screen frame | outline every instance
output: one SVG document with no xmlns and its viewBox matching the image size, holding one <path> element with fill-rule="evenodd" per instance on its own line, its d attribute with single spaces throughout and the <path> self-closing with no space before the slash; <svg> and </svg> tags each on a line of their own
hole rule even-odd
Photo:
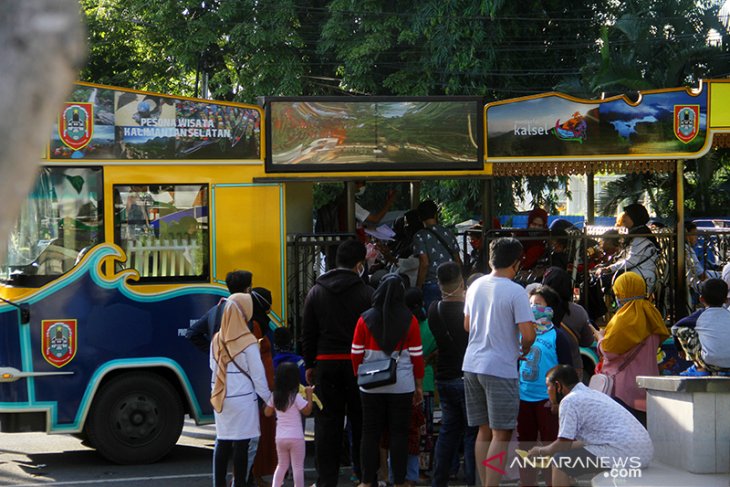
<svg viewBox="0 0 730 487">
<path fill-rule="evenodd" d="M 413 97 L 391 96 L 354 96 L 350 97 L 340 96 L 282 97 L 263 97 L 263 104 L 265 112 L 265 173 L 323 173 L 388 171 L 386 172 L 437 171 L 480 170 L 484 169 L 484 98 L 476 96 L 427 96 Z M 297 102 L 308 103 L 327 102 L 358 103 L 429 102 L 472 102 L 474 106 L 474 114 L 476 122 L 474 137 L 477 143 L 475 150 L 475 160 L 471 161 L 447 162 L 407 162 L 395 164 L 391 162 L 379 162 L 374 160 L 361 163 L 291 164 L 277 164 L 273 163 L 272 138 L 272 103 L 278 102 L 292 103 Z"/>
</svg>

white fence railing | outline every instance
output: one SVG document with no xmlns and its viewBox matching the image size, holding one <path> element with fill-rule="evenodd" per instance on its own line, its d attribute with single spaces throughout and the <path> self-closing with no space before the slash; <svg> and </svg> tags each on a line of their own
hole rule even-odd
<svg viewBox="0 0 730 487">
<path fill-rule="evenodd" d="M 141 277 L 168 277 L 197 275 L 201 272 L 194 267 L 202 246 L 193 238 L 189 239 L 177 238 L 165 239 L 145 237 L 138 240 L 131 240 L 127 242 L 126 252 L 128 259 L 128 268 L 132 268 L 138 271 Z"/>
</svg>

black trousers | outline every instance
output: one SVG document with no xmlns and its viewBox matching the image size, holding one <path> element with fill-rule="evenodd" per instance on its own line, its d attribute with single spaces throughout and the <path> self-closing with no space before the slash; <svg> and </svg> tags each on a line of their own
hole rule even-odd
<svg viewBox="0 0 730 487">
<path fill-rule="evenodd" d="M 395 485 L 404 483 L 407 470 L 408 452 L 408 433 L 412 409 L 413 393 L 399 394 L 385 394 L 361 393 L 363 414 L 363 424 L 361 454 L 362 458 L 362 482 L 377 486 L 377 472 L 379 465 L 379 447 L 382 434 L 387 427 L 389 434 L 389 443 L 391 468 Z"/>
<path fill-rule="evenodd" d="M 249 440 L 224 440 L 216 439 L 213 456 L 213 483 L 215 487 L 224 487 L 227 485 L 226 480 L 229 461 L 232 456 L 233 462 L 233 481 L 235 486 L 242 486 L 246 484 Z"/>
<path fill-rule="evenodd" d="M 359 391 L 350 360 L 322 360 L 317 363 L 316 370 L 315 390 L 324 408 L 315 415 L 315 453 L 317 464 L 318 478 L 316 483 L 317 487 L 336 487 L 338 480 L 345 416 L 349 419 L 352 430 L 352 444 L 351 455 L 355 472 L 360 472 L 360 448 L 362 425 L 362 412 Z"/>
</svg>

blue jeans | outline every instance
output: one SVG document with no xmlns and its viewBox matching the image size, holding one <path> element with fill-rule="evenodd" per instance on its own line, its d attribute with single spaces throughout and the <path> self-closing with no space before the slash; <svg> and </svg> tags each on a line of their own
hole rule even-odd
<svg viewBox="0 0 730 487">
<path fill-rule="evenodd" d="M 437 282 L 427 282 L 423 284 L 422 289 L 423 299 L 424 305 L 424 309 L 428 310 L 431 302 L 441 300 L 442 297 L 440 288 Z"/>
<path fill-rule="evenodd" d="M 435 456 L 432 483 L 432 487 L 440 487 L 448 485 L 454 451 L 459 451 L 459 443 L 463 440 L 464 450 L 464 472 L 467 485 L 475 485 L 475 444 L 478 427 L 468 427 L 466 412 L 464 385 L 463 378 L 442 381 L 437 381 L 437 388 L 439 395 L 442 414 L 441 425 L 435 448 Z"/>
</svg>

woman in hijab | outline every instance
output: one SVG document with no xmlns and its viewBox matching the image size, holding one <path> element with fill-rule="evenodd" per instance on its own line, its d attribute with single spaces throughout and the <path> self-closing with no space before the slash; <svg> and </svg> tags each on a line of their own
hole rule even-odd
<svg viewBox="0 0 730 487">
<path fill-rule="evenodd" d="M 523 248 L 523 252 L 522 268 L 526 270 L 530 270 L 536 265 L 538 261 L 544 257 L 546 250 L 546 244 L 545 240 L 531 240 L 522 240 Z M 528 213 L 527 232 L 529 237 L 543 236 L 547 236 L 548 232 L 547 227 L 548 215 L 543 208 L 535 207 Z"/>
<path fill-rule="evenodd" d="M 216 436 L 213 459 L 214 487 L 226 487 L 226 476 L 229 459 L 233 457 L 233 476 L 235 485 L 245 485 L 247 473 L 249 439 L 258 437 L 260 433 L 259 424 L 258 397 L 265 401 L 269 400 L 270 392 L 256 339 L 247 326 L 253 312 L 251 295 L 234 292 L 226 301 L 220 329 L 213 337 L 211 346 L 210 365 L 212 372 L 212 382 L 211 403 L 214 409 Z"/>
<path fill-rule="evenodd" d="M 640 375 L 647 376 L 658 376 L 657 351 L 661 343 L 670 335 L 660 313 L 654 305 L 646 299 L 646 285 L 640 274 L 628 272 L 619 276 L 614 283 L 613 288 L 619 308 L 606 327 L 603 337 L 599 340 L 598 348 L 603 357 L 602 373 L 614 377 L 614 390 L 612 396 L 625 407 L 645 425 L 646 421 L 646 393 L 636 385 L 636 377 Z"/>
<path fill-rule="evenodd" d="M 550 287 L 557 292 L 562 302 L 562 306 L 560 310 L 556 310 L 554 321 L 561 324 L 577 343 L 581 347 L 590 347 L 594 341 L 594 337 L 592 327 L 589 322 L 589 316 L 587 311 L 579 304 L 573 301 L 573 282 L 570 274 L 566 271 L 556 267 L 549 267 L 543 277 L 542 284 Z M 565 314 L 559 314 L 561 310 Z"/>
<path fill-rule="evenodd" d="M 386 427 L 390 435 L 390 458 L 395 486 L 405 486 L 408 449 L 408 430 L 412 406 L 422 403 L 422 382 L 424 374 L 424 361 L 418 321 L 405 304 L 405 289 L 402 279 L 396 275 L 388 275 L 382 281 L 373 296 L 373 306 L 362 314 L 356 326 L 352 345 L 351 358 L 355 375 L 361 364 L 393 357 L 397 359 L 397 378 L 396 383 L 366 390 L 360 387 L 363 413 L 361 450 L 362 480 L 361 487 L 377 485 L 377 474 L 379 459 L 378 447 L 380 438 Z"/>
<path fill-rule="evenodd" d="M 628 229 L 627 247 L 628 253 L 625 258 L 605 267 L 596 267 L 602 273 L 633 272 L 638 274 L 644 279 L 648 292 L 652 292 L 656 281 L 656 263 L 659 253 L 659 246 L 656 238 L 652 236 L 652 232 L 647 225 L 650 219 L 648 212 L 642 204 L 632 204 L 624 207 L 624 213 L 617 219 L 617 225 Z"/>
<path fill-rule="evenodd" d="M 274 389 L 274 377 L 273 356 L 270 335 L 271 329 L 268 313 L 271 308 L 272 294 L 267 288 L 257 287 L 251 290 L 251 296 L 253 304 L 252 318 L 249 323 L 249 328 L 259 343 L 261 358 L 264 367 L 269 388 Z M 263 409 L 259 409 L 259 416 L 261 432 L 254 457 L 252 474 L 257 485 L 268 485 L 262 477 L 273 474 L 278 463 L 275 441 L 276 423 L 276 416 L 268 417 L 264 416 Z"/>
</svg>

